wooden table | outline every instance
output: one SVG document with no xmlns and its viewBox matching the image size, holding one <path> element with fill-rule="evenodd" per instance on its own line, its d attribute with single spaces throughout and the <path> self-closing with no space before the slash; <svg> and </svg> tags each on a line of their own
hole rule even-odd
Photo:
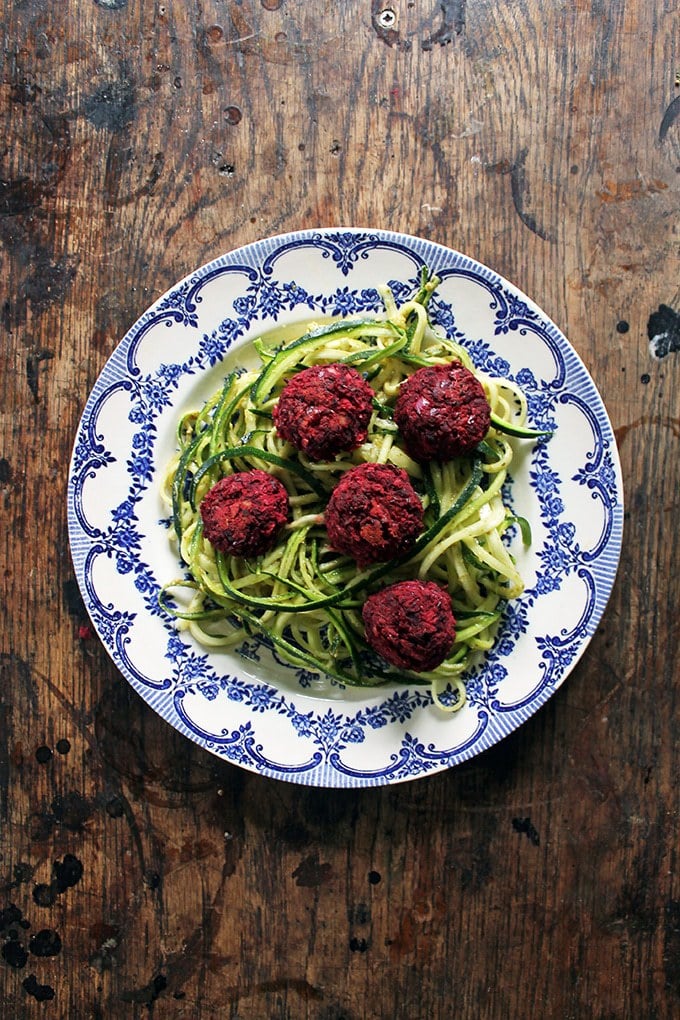
<svg viewBox="0 0 680 1020">
<path fill-rule="evenodd" d="M 0 1013 L 3 1017 L 359 1020 L 363 1018 L 658 1020 L 680 1016 L 680 878 L 678 874 L 678 619 L 680 256 L 680 42 L 677 0 L 393 0 L 329 4 L 318 0 L 208 0 L 203 4 L 106 0 L 54 5 L 6 2 L 2 28 L 2 168 L 0 186 L 3 612 L 0 701 Z M 132 692 L 89 629 L 70 561 L 65 514 L 66 477 L 75 428 L 93 383 L 121 336 L 151 302 L 191 269 L 240 244 L 292 228 L 341 224 L 391 228 L 441 241 L 484 262 L 532 295 L 572 340 L 603 395 L 619 441 L 628 504 L 622 563 L 609 608 L 583 659 L 557 695 L 518 732 L 464 766 L 406 785 L 354 792 L 307 789 L 259 777 L 222 762 L 175 733 Z"/>
</svg>

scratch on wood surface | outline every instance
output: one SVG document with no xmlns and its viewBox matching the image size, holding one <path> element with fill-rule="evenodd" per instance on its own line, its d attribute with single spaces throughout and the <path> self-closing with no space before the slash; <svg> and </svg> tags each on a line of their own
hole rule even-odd
<svg viewBox="0 0 680 1020">
<path fill-rule="evenodd" d="M 254 985 L 243 985 L 225 986 L 223 992 L 226 1002 L 236 1003 L 244 999 L 266 994 L 294 992 L 304 1001 L 322 1001 L 324 997 L 323 990 L 302 979 L 283 977 L 260 982 Z"/>
<path fill-rule="evenodd" d="M 236 38 L 230 38 L 225 40 L 225 45 L 236 45 L 257 37 L 261 33 L 255 32 Z"/>
<path fill-rule="evenodd" d="M 452 137 L 457 140 L 461 140 L 465 138 L 470 137 L 479 133 L 484 129 L 484 121 L 478 119 L 473 116 L 470 116 L 466 125 L 460 133 L 453 133 Z"/>
<path fill-rule="evenodd" d="M 564 792 L 560 790 L 545 797 L 534 797 L 522 798 L 516 805 L 509 801 L 507 807 L 518 811 L 548 806 L 553 807 L 564 799 Z M 506 804 L 501 809 L 496 801 L 486 803 L 474 804 L 465 804 L 464 811 L 465 816 L 473 816 L 487 814 L 499 815 L 501 810 L 505 811 Z M 461 808 L 456 808 L 459 816 L 463 813 Z"/>
</svg>

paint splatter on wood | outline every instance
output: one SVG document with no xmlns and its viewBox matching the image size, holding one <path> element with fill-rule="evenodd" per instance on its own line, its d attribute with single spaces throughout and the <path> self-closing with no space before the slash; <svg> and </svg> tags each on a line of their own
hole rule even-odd
<svg viewBox="0 0 680 1020">
<path fill-rule="evenodd" d="M 668 305 L 660 304 L 658 310 L 650 315 L 647 328 L 650 352 L 654 358 L 660 359 L 680 350 L 680 314 Z"/>
</svg>

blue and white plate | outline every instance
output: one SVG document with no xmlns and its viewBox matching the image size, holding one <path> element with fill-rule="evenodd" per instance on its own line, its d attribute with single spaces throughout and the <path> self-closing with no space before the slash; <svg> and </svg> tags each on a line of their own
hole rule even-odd
<svg viewBox="0 0 680 1020">
<path fill-rule="evenodd" d="M 94 386 L 78 429 L 69 476 L 68 519 L 74 568 L 95 629 L 122 674 L 153 710 L 184 735 L 225 760 L 263 775 L 321 787 L 359 787 L 395 783 L 434 773 L 478 754 L 518 727 L 555 693 L 578 661 L 601 620 L 615 578 L 622 536 L 623 500 L 620 466 L 611 424 L 592 379 L 565 337 L 531 300 L 491 270 L 459 253 L 430 241 L 380 230 L 318 229 L 269 238 L 224 255 L 192 273 L 147 310 L 118 345 Z M 509 604 L 494 649 L 469 673 L 465 708 L 453 715 L 440 712 L 423 686 L 347 690 L 281 662 L 257 639 L 230 653 L 208 651 L 183 634 L 157 604 L 159 589 L 181 572 L 169 542 L 166 511 L 159 497 L 159 481 L 174 450 L 178 417 L 216 391 L 229 368 L 252 359 L 251 339 L 274 328 L 331 316 L 370 312 L 383 308 L 376 287 L 389 282 L 400 300 L 411 293 L 425 264 L 443 280 L 429 308 L 433 321 L 466 346 L 481 371 L 515 378 L 528 396 L 532 426 L 556 430 L 549 442 L 519 443 L 510 495 L 515 511 L 530 520 L 532 547 L 513 550 L 526 583 L 524 595 Z"/>
</svg>

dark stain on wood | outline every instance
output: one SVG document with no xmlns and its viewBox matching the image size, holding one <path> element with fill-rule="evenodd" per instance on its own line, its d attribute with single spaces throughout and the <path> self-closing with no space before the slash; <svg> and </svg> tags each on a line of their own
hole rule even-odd
<svg viewBox="0 0 680 1020">
<path fill-rule="evenodd" d="M 94 808 L 92 802 L 77 791 L 71 790 L 63 793 L 54 798 L 51 803 L 51 816 L 55 823 L 74 833 L 80 833 L 92 816 Z"/>
<path fill-rule="evenodd" d="M 68 613 L 78 620 L 83 620 L 87 619 L 87 613 L 80 589 L 75 578 L 71 577 L 62 583 L 62 590 L 64 602 Z"/>
<path fill-rule="evenodd" d="M 437 46 L 444 47 L 464 31 L 467 0 L 441 0 L 431 12 L 423 13 L 420 26 L 415 34 L 420 36 L 422 51 L 427 53 Z M 399 48 L 407 52 L 411 49 L 412 41 L 411 35 L 403 34 L 399 27 L 399 16 L 398 5 L 393 5 L 387 0 L 371 0 L 371 20 L 373 29 L 377 37 L 388 46 Z M 438 20 L 439 22 L 433 29 L 432 24 Z M 413 8 L 415 4 L 409 3 L 409 8 Z"/>
<path fill-rule="evenodd" d="M 659 142 L 664 142 L 670 129 L 680 116 L 680 96 L 676 96 L 667 106 L 662 118 L 658 134 Z"/>
<path fill-rule="evenodd" d="M 145 1005 L 151 1012 L 155 1002 L 167 988 L 168 984 L 167 978 L 162 972 L 153 977 L 149 983 L 141 988 L 120 992 L 120 999 L 124 1002 Z"/>
<path fill-rule="evenodd" d="M 30 937 L 29 944 L 29 950 L 31 954 L 37 957 L 50 957 L 59 955 L 62 948 L 62 941 L 60 935 L 54 929 L 42 929 Z"/>
<path fill-rule="evenodd" d="M 680 1000 L 680 900 L 670 899 L 664 906 L 664 913 L 663 962 L 666 987 L 676 1000 Z"/>
<path fill-rule="evenodd" d="M 83 100 L 82 111 L 85 117 L 97 128 L 115 133 L 121 132 L 132 124 L 135 119 L 137 87 L 130 74 L 128 66 L 125 61 L 121 61 L 119 68 L 119 76 L 98 86 Z"/>
<path fill-rule="evenodd" d="M 650 315 L 647 326 L 647 334 L 649 341 L 650 351 L 655 358 L 664 359 L 668 354 L 677 352 L 680 348 L 680 313 L 668 305 L 660 304 L 657 310 Z"/>
<path fill-rule="evenodd" d="M 366 903 L 360 902 L 348 910 L 348 919 L 350 924 L 362 926 L 370 923 L 371 917 L 370 907 Z"/>
<path fill-rule="evenodd" d="M 332 876 L 332 866 L 327 863 L 320 863 L 318 851 L 304 858 L 293 872 L 293 876 L 296 881 L 296 885 L 307 888 L 314 888 L 328 882 Z"/>
<path fill-rule="evenodd" d="M 22 215 L 41 203 L 43 196 L 43 189 L 27 177 L 21 177 L 13 180 L 0 180 L 0 216 L 13 217 Z"/>
<path fill-rule="evenodd" d="M 0 910 L 0 937 L 5 940 L 0 951 L 3 961 L 10 967 L 14 969 L 22 969 L 28 961 L 28 953 L 21 939 L 22 933 L 30 927 L 30 923 L 25 919 L 22 912 L 13 902 Z"/>
<path fill-rule="evenodd" d="M 20 862 L 15 864 L 12 870 L 12 879 L 8 881 L 2 886 L 0 886 L 0 891 L 7 892 L 29 882 L 33 875 L 35 868 L 34 866 L 25 862 Z"/>
<path fill-rule="evenodd" d="M 83 863 L 74 855 L 67 852 L 62 861 L 55 861 L 53 865 L 53 883 L 57 894 L 62 894 L 79 883 L 83 876 Z"/>
<path fill-rule="evenodd" d="M 26 359 L 26 378 L 29 389 L 31 391 L 35 404 L 39 403 L 40 398 L 39 391 L 40 370 L 43 363 L 51 361 L 54 357 L 54 352 L 46 348 L 42 348 L 28 355 Z"/>
<path fill-rule="evenodd" d="M 421 43 L 423 51 L 429 51 L 436 45 L 445 46 L 464 31 L 465 25 L 467 0 L 443 0 L 439 4 L 439 9 L 441 13 L 441 24 Z"/>
<path fill-rule="evenodd" d="M 540 839 L 539 834 L 529 817 L 518 817 L 512 819 L 512 824 L 513 828 L 516 832 L 527 836 L 532 845 L 536 846 L 540 846 Z"/>
<path fill-rule="evenodd" d="M 21 298 L 29 302 L 34 313 L 41 313 L 54 304 L 63 302 L 75 278 L 79 264 L 79 256 L 65 255 L 54 262 L 49 252 L 38 249 L 33 254 L 29 268 L 21 288 Z"/>
<path fill-rule="evenodd" d="M 68 117 L 64 114 L 40 110 L 36 104 L 35 109 L 31 109 L 30 116 L 33 154 L 32 174 L 19 174 L 0 179 L 0 217 L 21 217 L 33 211 L 54 195 L 63 178 L 71 158 L 71 135 Z M 39 94 L 37 90 L 33 95 L 34 100 Z M 15 90 L 14 95 L 22 94 Z"/>
<path fill-rule="evenodd" d="M 7 696 L 7 692 L 11 692 L 12 696 L 9 702 L 0 701 L 0 706 L 6 705 L 8 713 L 8 720 L 11 725 L 14 721 L 13 717 L 15 712 L 35 710 L 37 703 L 37 696 L 31 663 L 25 659 L 13 653 L 0 653 L 0 699 Z"/>
<path fill-rule="evenodd" d="M 38 1002 L 45 1002 L 53 1000 L 56 994 L 54 989 L 48 984 L 43 984 L 37 981 L 36 974 L 32 973 L 23 980 L 22 985 L 24 991 Z"/>
<path fill-rule="evenodd" d="M 9 967 L 16 969 L 22 969 L 26 964 L 28 960 L 28 952 L 16 936 L 12 936 L 3 944 L 1 952 L 2 958 Z"/>
<path fill-rule="evenodd" d="M 527 211 L 526 207 L 528 196 L 528 187 L 526 179 L 526 161 L 529 149 L 525 148 L 519 152 L 510 169 L 510 177 L 512 201 L 516 212 L 523 224 L 533 233 L 546 242 L 554 240 L 543 228 L 539 226 L 536 217 Z"/>
<path fill-rule="evenodd" d="M 51 907 L 56 900 L 56 891 L 52 884 L 43 883 L 39 883 L 34 886 L 32 893 L 32 897 L 35 904 L 40 907 Z"/>
</svg>

